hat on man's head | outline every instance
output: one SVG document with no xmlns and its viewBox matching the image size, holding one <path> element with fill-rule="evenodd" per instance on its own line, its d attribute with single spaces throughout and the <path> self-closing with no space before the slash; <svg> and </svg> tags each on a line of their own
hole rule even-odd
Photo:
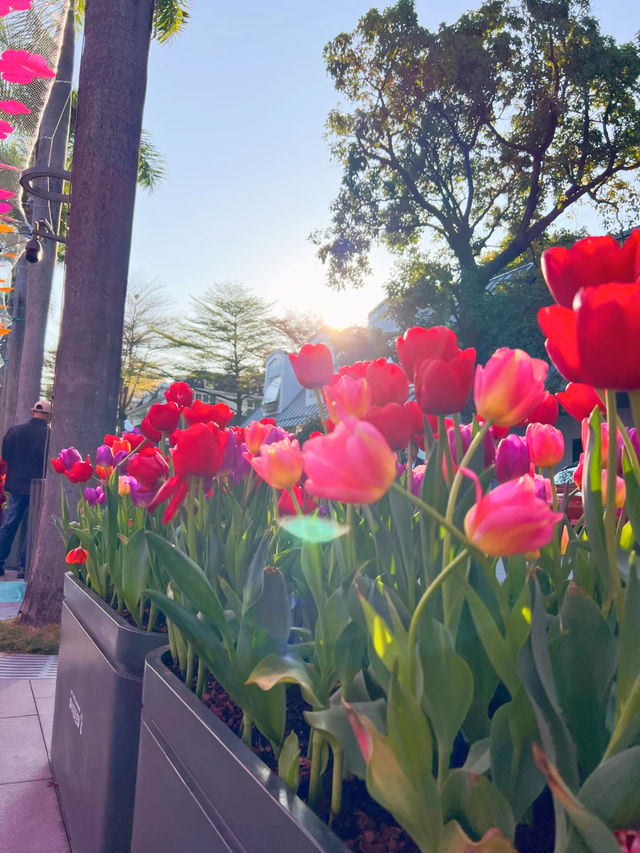
<svg viewBox="0 0 640 853">
<path fill-rule="evenodd" d="M 32 408 L 32 411 L 36 412 L 40 412 L 51 413 L 51 402 L 46 399 L 39 399 Z"/>
</svg>

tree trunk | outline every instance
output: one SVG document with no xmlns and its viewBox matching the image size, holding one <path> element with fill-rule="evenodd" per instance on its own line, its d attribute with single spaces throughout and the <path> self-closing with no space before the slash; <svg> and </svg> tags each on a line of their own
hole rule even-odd
<svg viewBox="0 0 640 853">
<path fill-rule="evenodd" d="M 16 418 L 20 422 L 29 419 L 32 406 L 40 396 L 46 330 L 57 251 L 57 243 L 51 239 L 42 240 L 43 256 L 38 264 L 28 264 L 24 339 L 19 378 Z M 70 3 L 55 77 L 43 114 L 39 130 L 36 151 L 36 166 L 43 168 L 64 169 L 67 155 L 75 45 L 75 26 L 74 3 Z M 60 204 L 34 196 L 31 221 L 35 225 L 40 218 L 49 220 L 55 233 L 59 230 Z M 42 178 L 37 181 L 38 187 L 57 193 L 62 191 L 63 181 L 57 178 Z"/>
<path fill-rule="evenodd" d="M 56 456 L 62 447 L 74 445 L 84 454 L 92 452 L 115 423 L 119 385 L 123 321 L 141 129 L 152 18 L 153 0 L 86 0 L 85 40 L 80 71 L 69 225 L 64 309 L 56 365 L 50 444 L 51 455 Z M 59 475 L 51 474 L 44 482 L 42 513 L 36 540 L 34 559 L 22 611 L 23 621 L 32 624 L 42 624 L 59 620 L 65 564 L 63 547 L 50 517 L 59 515 Z"/>
<path fill-rule="evenodd" d="M 25 295 L 27 278 L 27 263 L 23 256 L 17 261 L 13 282 L 14 290 L 12 296 L 12 330 L 7 343 L 7 355 L 4 367 L 1 401 L 0 420 L 0 436 L 4 436 L 7 430 L 16 423 L 16 412 L 19 372 L 24 340 Z"/>
</svg>

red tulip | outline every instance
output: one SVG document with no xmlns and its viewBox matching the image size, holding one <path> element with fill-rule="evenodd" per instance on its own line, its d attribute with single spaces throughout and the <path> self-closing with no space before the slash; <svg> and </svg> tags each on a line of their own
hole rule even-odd
<svg viewBox="0 0 640 853">
<path fill-rule="evenodd" d="M 537 318 L 540 327 L 546 338 L 545 346 L 550 359 L 562 375 L 570 381 L 582 381 L 581 365 L 578 350 L 575 318 L 572 310 L 556 305 L 541 308 L 538 312 Z"/>
<path fill-rule="evenodd" d="M 140 423 L 140 430 L 144 437 L 153 442 L 157 442 L 161 440 L 162 436 L 162 432 L 152 426 L 152 425 L 147 414 Z"/>
<path fill-rule="evenodd" d="M 456 342 L 456 348 L 452 357 L 434 358 L 423 358 L 414 363 L 413 381 L 417 400 L 423 412 L 431 414 L 448 414 L 461 411 L 467 403 L 473 384 L 476 355 L 475 349 L 458 350 Z"/>
<path fill-rule="evenodd" d="M 164 482 L 147 507 L 150 512 L 170 497 L 169 503 L 162 517 L 162 522 L 167 523 L 172 519 L 189 491 L 190 478 L 201 479 L 206 484 L 218 471 L 222 461 L 227 440 L 227 433 L 221 430 L 214 423 L 197 423 L 184 430 L 176 430 L 176 446 L 171 450 L 175 474 Z"/>
<path fill-rule="evenodd" d="M 483 497 L 479 483 L 476 478 L 477 502 L 467 513 L 464 520 L 465 533 L 474 545 L 486 554 L 497 557 L 531 552 L 550 543 L 553 536 L 555 525 L 564 517 L 562 513 L 554 513 L 545 501 L 536 496 L 536 486 L 533 478 L 527 475 L 500 485 Z"/>
<path fill-rule="evenodd" d="M 357 361 L 352 364 L 341 366 L 332 377 L 329 383 L 331 385 L 335 384 L 342 376 L 349 376 L 353 379 L 358 379 L 365 378 L 371 361 Z"/>
<path fill-rule="evenodd" d="M 85 549 L 80 547 L 76 548 L 72 549 L 65 555 L 65 562 L 68 564 L 83 564 L 87 562 L 90 553 Z"/>
<path fill-rule="evenodd" d="M 389 402 L 383 406 L 374 405 L 369 408 L 363 419 L 373 425 L 385 438 L 390 447 L 394 450 L 406 449 L 413 433 L 413 424 L 409 414 L 409 410 L 395 402 Z M 420 412 L 420 426 L 423 426 Z"/>
<path fill-rule="evenodd" d="M 374 406 L 383 406 L 390 402 L 402 404 L 407 400 L 409 389 L 409 380 L 401 367 L 393 362 L 388 362 L 383 357 L 370 363 L 366 371 L 366 379 L 371 391 L 371 401 Z"/>
<path fill-rule="evenodd" d="M 489 420 L 502 427 L 514 426 L 527 418 L 542 402 L 545 394 L 544 383 L 549 366 L 540 359 L 533 358 L 523 351 L 500 348 L 491 357 L 484 367 L 478 366 L 475 378 L 474 396 L 478 413 L 485 421 Z"/>
<path fill-rule="evenodd" d="M 303 446 L 303 464 L 307 479 L 305 486 L 309 494 L 343 502 L 368 504 L 376 502 L 388 491 L 396 476 L 396 457 L 381 434 L 369 423 L 349 418 L 339 422 L 333 433 L 308 440 Z"/>
<path fill-rule="evenodd" d="M 532 464 L 537 467 L 544 468 L 550 468 L 556 465 L 562 460 L 564 453 L 564 437 L 560 431 L 549 424 L 530 423 L 526 431 L 526 440 Z"/>
<path fill-rule="evenodd" d="M 219 427 L 224 428 L 234 416 L 234 412 L 230 407 L 223 403 L 213 404 L 206 404 L 196 398 L 191 407 L 184 407 L 183 412 L 185 420 L 188 425 L 201 422 L 212 422 L 218 425 Z"/>
<path fill-rule="evenodd" d="M 302 472 L 302 456 L 298 441 L 287 438 L 270 444 L 263 444 L 260 448 L 260 456 L 253 456 L 248 450 L 246 455 L 251 465 L 258 475 L 272 487 L 278 489 L 286 489 L 299 482 Z"/>
<path fill-rule="evenodd" d="M 450 361 L 455 358 L 458 350 L 457 337 L 453 331 L 443 326 L 427 328 L 416 326 L 407 330 L 404 335 L 396 339 L 396 346 L 399 359 L 408 377 L 413 378 L 414 369 L 418 362 L 424 359 L 434 359 Z"/>
<path fill-rule="evenodd" d="M 640 389 L 640 283 L 636 285 L 609 283 L 596 288 L 590 288 L 580 291 L 574 301 L 574 313 L 577 336 L 577 343 L 582 375 L 588 383 L 598 388 L 626 390 Z"/>
<path fill-rule="evenodd" d="M 193 399 L 193 391 L 187 382 L 179 381 L 171 384 L 168 390 L 164 392 L 165 397 L 167 402 L 171 402 L 175 403 L 181 408 L 191 406 Z"/>
<path fill-rule="evenodd" d="M 367 380 L 363 378 L 359 379 L 353 379 L 347 375 L 343 375 L 334 385 L 325 385 L 322 390 L 323 397 L 330 420 L 336 423 L 345 417 L 362 418 L 371 406 L 371 392 Z"/>
<path fill-rule="evenodd" d="M 178 431 L 176 445 L 172 452 L 175 473 L 180 477 L 195 477 L 208 478 L 214 476 L 219 469 L 227 439 L 227 434 L 212 423 L 197 423 L 184 430 Z"/>
<path fill-rule="evenodd" d="M 567 384 L 564 392 L 558 392 L 555 397 L 573 418 L 580 421 L 585 418 L 589 417 L 595 406 L 598 406 L 603 413 L 606 409 L 604 403 L 598 394 L 595 388 L 587 384 L 572 382 Z"/>
<path fill-rule="evenodd" d="M 90 458 L 88 455 L 85 461 L 78 461 L 73 463 L 69 469 L 63 471 L 63 472 L 71 483 L 80 483 L 88 481 L 94 473 L 93 468 L 90 462 Z"/>
<path fill-rule="evenodd" d="M 531 413 L 527 419 L 527 423 L 555 424 L 559 415 L 558 405 L 554 395 L 549 392 L 545 391 L 545 395 L 541 404 Z"/>
<path fill-rule="evenodd" d="M 297 485 L 293 485 L 292 488 L 296 498 L 298 506 L 304 515 L 314 512 L 319 507 L 318 503 L 311 499 L 302 486 Z M 289 490 L 287 489 L 281 492 L 278 502 L 278 514 L 282 516 L 289 516 L 298 514 L 298 510 L 294 505 Z"/>
<path fill-rule="evenodd" d="M 180 408 L 176 403 L 170 402 L 165 404 L 157 403 L 153 404 L 150 408 L 147 416 L 150 424 L 154 429 L 163 433 L 169 433 L 176 429 L 180 416 Z"/>
<path fill-rule="evenodd" d="M 570 249 L 555 247 L 543 252 L 541 260 L 542 271 L 548 286 L 557 303 L 562 306 L 572 308 L 574 298 L 580 289 L 595 287 L 611 282 L 633 283 L 638 281 L 640 276 L 640 230 L 634 230 L 622 247 L 613 237 L 588 237 L 575 243 Z"/>
<path fill-rule="evenodd" d="M 289 354 L 289 358 L 298 382 L 304 387 L 309 389 L 320 388 L 329 383 L 333 372 L 333 361 L 331 352 L 325 344 L 305 344 L 301 349 L 298 355 Z"/>
<path fill-rule="evenodd" d="M 169 475 L 169 467 L 167 462 L 158 449 L 154 447 L 147 446 L 143 448 L 135 455 L 129 461 L 127 470 L 129 475 L 134 477 L 146 490 L 157 489 Z"/>
<path fill-rule="evenodd" d="M 129 444 L 132 450 L 136 450 L 138 448 L 142 445 L 146 443 L 147 440 L 145 436 L 140 433 L 128 432 L 123 433 L 123 439 L 129 442 Z"/>
</svg>

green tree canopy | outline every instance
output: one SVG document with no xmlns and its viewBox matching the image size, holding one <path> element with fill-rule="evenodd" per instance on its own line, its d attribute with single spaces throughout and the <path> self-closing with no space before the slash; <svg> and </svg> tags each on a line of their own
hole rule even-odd
<svg viewBox="0 0 640 853">
<path fill-rule="evenodd" d="M 348 99 L 348 108 L 334 110 L 327 119 L 333 153 L 343 165 L 342 186 L 332 208 L 332 225 L 326 233 L 314 235 L 322 259 L 328 262 L 330 285 L 360 284 L 368 270 L 368 252 L 375 243 L 385 243 L 402 257 L 417 246 L 424 250 L 427 236 L 451 256 L 454 275 L 451 291 L 453 313 L 464 344 L 478 345 L 482 336 L 483 301 L 488 282 L 529 248 L 563 212 L 580 200 L 590 201 L 621 219 L 629 214 L 638 196 L 625 181 L 640 166 L 640 51 L 632 43 L 621 45 L 601 33 L 586 0 L 492 0 L 433 32 L 419 25 L 412 0 L 401 0 L 383 12 L 371 9 L 353 32 L 340 34 L 324 48 L 327 67 L 338 91 Z"/>
</svg>

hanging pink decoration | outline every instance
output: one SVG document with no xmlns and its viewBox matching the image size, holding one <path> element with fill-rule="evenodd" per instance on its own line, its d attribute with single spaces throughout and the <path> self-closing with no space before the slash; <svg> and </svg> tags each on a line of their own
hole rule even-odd
<svg viewBox="0 0 640 853">
<path fill-rule="evenodd" d="M 0 213 L 5 213 L 12 209 L 12 206 L 6 202 L 0 202 Z"/>
<path fill-rule="evenodd" d="M 8 15 L 12 11 L 24 11 L 30 9 L 32 4 L 33 0 L 0 0 L 0 17 Z"/>
<path fill-rule="evenodd" d="M 6 139 L 10 133 L 11 134 L 14 130 L 14 127 L 9 123 L 0 119 L 0 140 Z"/>
<path fill-rule="evenodd" d="M 10 198 L 14 197 L 15 193 L 12 191 L 4 189 L 0 189 L 0 200 L 6 200 Z"/>
<path fill-rule="evenodd" d="M 7 169 L 13 171 L 19 172 L 23 170 L 19 167 L 13 166 L 14 165 L 4 163 L 0 163 L 0 169 Z"/>
<path fill-rule="evenodd" d="M 4 111 L 5 113 L 13 115 L 22 114 L 27 114 L 31 113 L 31 109 L 21 102 L 16 100 L 8 99 L 10 100 L 0 100 L 0 110 Z"/>
<path fill-rule="evenodd" d="M 34 78 L 55 78 L 55 72 L 49 68 L 44 57 L 39 54 L 32 54 L 24 50 L 5 50 L 0 57 L 0 76 L 7 82 L 23 84 L 30 84 Z"/>
</svg>

